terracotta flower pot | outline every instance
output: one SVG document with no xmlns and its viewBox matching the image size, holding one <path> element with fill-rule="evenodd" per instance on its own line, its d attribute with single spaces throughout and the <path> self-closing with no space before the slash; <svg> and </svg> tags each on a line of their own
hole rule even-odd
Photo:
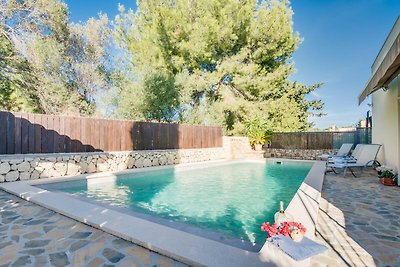
<svg viewBox="0 0 400 267">
<path fill-rule="evenodd" d="M 380 181 L 383 185 L 388 186 L 394 186 L 395 184 L 393 180 L 393 178 L 382 177 L 378 179 L 380 180 Z"/>
</svg>

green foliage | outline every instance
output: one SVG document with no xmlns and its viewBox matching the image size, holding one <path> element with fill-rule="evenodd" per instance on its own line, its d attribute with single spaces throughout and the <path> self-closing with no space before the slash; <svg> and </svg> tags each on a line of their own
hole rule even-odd
<svg viewBox="0 0 400 267">
<path fill-rule="evenodd" d="M 108 44 L 111 32 L 108 18 L 104 15 L 100 15 L 99 19 L 90 19 L 84 24 L 77 24 L 69 23 L 68 11 L 67 7 L 63 2 L 56 0 L 36 0 L 14 1 L 0 1 L 0 35 L 4 37 L 11 42 L 14 53 L 14 58 L 18 61 L 25 62 L 23 66 L 13 66 L 13 62 L 7 62 L 5 68 L 13 68 L 15 73 L 24 73 L 23 69 L 29 69 L 30 78 L 20 75 L 20 80 L 25 86 L 31 79 L 35 82 L 29 82 L 30 93 L 26 95 L 26 90 L 12 82 L 9 86 L 3 85 L 2 88 L 11 88 L 12 93 L 17 93 L 16 99 L 28 105 L 24 105 L 10 102 L 13 108 L 21 107 L 22 110 L 28 111 L 32 109 L 51 114 L 81 114 L 90 115 L 95 112 L 95 97 L 98 92 L 109 88 L 112 83 L 107 79 L 110 72 L 107 68 L 108 60 Z M 3 89 L 1 93 L 1 98 L 10 101 L 9 90 Z M 22 101 L 24 96 L 30 101 Z M 31 98 L 37 102 L 31 102 Z"/>
<path fill-rule="evenodd" d="M 270 122 L 264 119 L 260 118 L 249 118 L 251 119 L 247 119 L 244 123 L 245 127 L 245 132 L 246 136 L 248 136 L 251 146 L 253 147 L 257 144 L 265 144 L 269 142 L 271 138 L 271 132 L 272 134 Z"/>
<path fill-rule="evenodd" d="M 152 74 L 145 78 L 144 85 L 145 90 L 144 97 L 143 108 L 144 114 L 147 119 L 153 120 L 170 122 L 174 120 L 177 114 L 177 109 L 179 105 L 178 94 L 178 89 L 175 85 L 174 81 L 174 77 L 170 75 L 166 76 L 161 74 Z"/>
<path fill-rule="evenodd" d="M 10 40 L 3 35 L 0 35 L 0 109 L 12 111 L 24 111 L 35 112 L 40 111 L 39 102 L 34 92 L 34 86 L 35 81 L 30 72 L 29 64 L 24 60 L 18 57 L 14 49 Z"/>
<path fill-rule="evenodd" d="M 309 101 L 304 97 L 321 85 L 306 86 L 287 80 L 293 71 L 292 55 L 300 41 L 299 35 L 292 30 L 292 11 L 287 1 L 271 0 L 267 1 L 245 0 L 200 0 L 196 1 L 176 0 L 143 0 L 138 2 L 137 12 L 125 11 L 122 6 L 115 22 L 115 37 L 120 47 L 131 56 L 126 69 L 137 75 L 138 80 L 144 80 L 148 73 L 157 73 L 167 79 L 154 88 L 154 83 L 134 82 L 137 86 L 122 88 L 121 95 L 128 95 L 125 91 L 136 90 L 130 93 L 142 99 L 133 104 L 129 98 L 119 98 L 117 110 L 129 106 L 131 111 L 124 110 L 124 116 L 135 117 L 139 111 L 146 119 L 168 120 L 172 117 L 159 115 L 178 113 L 178 118 L 183 122 L 220 125 L 225 127 L 225 135 L 246 135 L 245 123 L 251 118 L 261 117 L 270 123 L 270 130 L 279 131 L 296 131 L 308 129 L 311 125 L 307 120 L 310 114 L 321 115 L 322 102 L 318 100 Z M 162 105 L 140 104 L 147 101 L 155 104 L 156 95 L 168 104 Z M 166 94 L 166 88 L 172 93 Z M 129 101 L 132 105 L 124 104 Z"/>
</svg>

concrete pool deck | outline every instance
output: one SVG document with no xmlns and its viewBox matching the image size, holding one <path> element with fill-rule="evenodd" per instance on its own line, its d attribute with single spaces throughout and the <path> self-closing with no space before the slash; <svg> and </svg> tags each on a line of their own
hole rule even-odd
<svg viewBox="0 0 400 267">
<path fill-rule="evenodd" d="M 155 251 L 191 265 L 223 266 L 227 263 L 231 266 L 309 266 L 309 260 L 296 262 L 276 248 L 269 245 L 264 246 L 260 253 L 251 252 L 233 247 L 214 241 L 146 221 L 131 216 L 127 216 L 115 211 L 102 208 L 98 206 L 32 186 L 25 182 L 2 184 L 3 188 L 17 195 L 90 225 Z M 309 229 L 313 229 L 317 214 L 320 191 L 322 184 L 323 174 L 321 162 L 317 162 L 313 167 L 288 207 L 294 217 L 299 219 Z"/>
</svg>

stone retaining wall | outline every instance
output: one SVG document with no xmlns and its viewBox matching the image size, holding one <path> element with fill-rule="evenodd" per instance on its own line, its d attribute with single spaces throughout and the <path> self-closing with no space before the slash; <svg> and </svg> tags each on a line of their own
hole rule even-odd
<svg viewBox="0 0 400 267">
<path fill-rule="evenodd" d="M 225 159 L 225 152 L 223 148 L 207 148 L 205 149 L 190 149 L 150 151 L 105 152 L 79 153 L 47 154 L 6 155 L 0 157 L 0 182 L 23 180 L 30 180 L 54 177 L 65 176 L 108 171 L 116 171 L 128 169 L 155 166 L 169 165 L 181 163 L 199 162 L 203 161 Z"/>
<path fill-rule="evenodd" d="M 333 154 L 337 152 L 337 149 L 320 149 L 316 150 L 296 149 L 279 149 L 265 148 L 264 158 L 285 158 L 290 159 L 311 160 L 319 160 L 318 156 L 322 154 Z"/>
</svg>

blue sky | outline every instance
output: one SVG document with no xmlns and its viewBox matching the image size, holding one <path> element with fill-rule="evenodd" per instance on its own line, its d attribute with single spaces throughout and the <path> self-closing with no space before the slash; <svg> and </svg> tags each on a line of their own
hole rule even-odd
<svg viewBox="0 0 400 267">
<path fill-rule="evenodd" d="M 309 98 L 321 98 L 325 104 L 324 112 L 328 114 L 321 118 L 310 118 L 318 128 L 326 128 L 333 124 L 340 126 L 354 125 L 360 119 L 365 117 L 368 109 L 369 98 L 360 106 L 358 106 L 358 96 L 370 75 L 370 68 L 398 15 L 400 8 L 400 1 L 396 0 L 292 0 L 292 6 L 294 13 L 294 29 L 299 32 L 304 41 L 294 55 L 295 68 L 297 72 L 290 78 L 304 84 L 312 84 L 318 82 L 324 82 L 323 87 L 317 90 Z M 112 19 L 118 13 L 117 8 L 119 2 L 129 8 L 136 8 L 135 0 L 65 0 L 69 7 L 72 22 L 85 21 L 90 17 L 96 16 L 99 12 L 106 13 Z"/>
</svg>

